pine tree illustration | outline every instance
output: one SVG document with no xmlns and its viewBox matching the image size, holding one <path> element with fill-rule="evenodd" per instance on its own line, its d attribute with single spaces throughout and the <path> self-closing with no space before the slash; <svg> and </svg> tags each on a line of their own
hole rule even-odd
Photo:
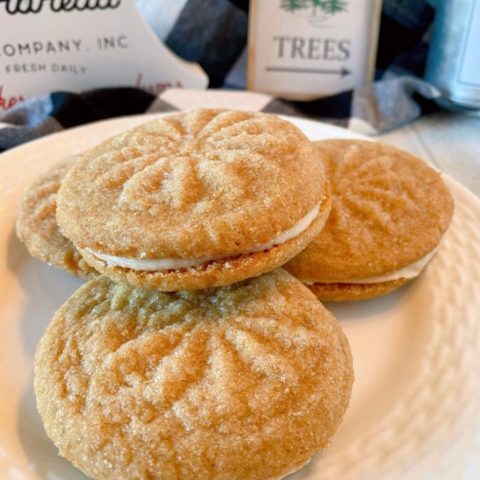
<svg viewBox="0 0 480 480">
<path fill-rule="evenodd" d="M 321 7 L 324 12 L 330 14 L 334 14 L 339 12 L 346 11 L 346 1 L 342 0 L 326 0 L 321 2 Z M 315 0 L 311 1 L 315 2 Z"/>
<path fill-rule="evenodd" d="M 281 4 L 281 8 L 284 10 L 288 11 L 293 12 L 297 10 L 303 9 L 307 7 L 306 2 L 307 4 L 306 0 L 282 0 Z"/>
</svg>

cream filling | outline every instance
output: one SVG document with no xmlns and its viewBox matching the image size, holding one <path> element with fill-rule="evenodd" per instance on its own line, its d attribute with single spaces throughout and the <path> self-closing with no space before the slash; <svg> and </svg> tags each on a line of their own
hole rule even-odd
<svg viewBox="0 0 480 480">
<path fill-rule="evenodd" d="M 109 267 L 120 267 L 138 271 L 160 271 L 173 270 L 192 267 L 204 264 L 213 261 L 217 261 L 225 259 L 226 257 L 207 256 L 192 258 L 175 258 L 143 259 L 130 258 L 110 255 L 99 252 L 86 248 L 85 250 L 100 260 L 104 261 Z M 239 253 L 239 255 L 245 255 L 270 249 L 275 246 L 283 244 L 289 240 L 296 237 L 306 230 L 318 215 L 320 207 L 319 204 L 309 212 L 297 223 L 289 229 L 282 232 L 271 240 L 265 243 L 255 245 L 247 251 Z"/>
<path fill-rule="evenodd" d="M 303 281 L 304 284 L 308 285 L 312 285 L 316 283 L 328 284 L 331 283 L 366 284 L 371 284 L 385 282 L 400 279 L 411 279 L 417 277 L 427 265 L 437 251 L 438 247 L 433 250 L 413 263 L 393 272 L 387 274 L 349 280 L 326 282 Z"/>
</svg>

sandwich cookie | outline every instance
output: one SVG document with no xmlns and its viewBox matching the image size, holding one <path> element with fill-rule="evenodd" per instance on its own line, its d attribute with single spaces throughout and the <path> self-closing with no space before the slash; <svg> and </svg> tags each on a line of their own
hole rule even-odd
<svg viewBox="0 0 480 480">
<path fill-rule="evenodd" d="M 306 284 L 322 300 L 337 301 L 367 299 L 388 293 L 418 276 L 432 258 L 452 218 L 454 206 L 452 198 L 440 175 L 415 156 L 391 146 L 376 142 L 352 140 L 328 140 L 315 143 L 318 155 L 325 165 L 332 192 L 332 212 L 323 230 L 307 248 L 284 267 Z"/>
<path fill-rule="evenodd" d="M 164 293 L 114 283 L 101 275 L 83 286 L 58 310 L 40 342 L 36 353 L 34 383 L 38 408 L 48 435 L 59 449 L 59 453 L 90 477 L 103 480 L 158 479 L 208 479 L 253 480 L 278 479 L 300 468 L 319 450 L 326 447 L 342 419 L 350 398 L 353 377 L 351 356 L 347 340 L 336 320 L 301 283 L 281 268 L 263 276 L 221 288 L 186 292 Z"/>
<path fill-rule="evenodd" d="M 67 172 L 73 164 L 76 157 L 72 157 L 56 164 L 34 182 L 25 193 L 20 204 L 17 222 L 17 236 L 26 245 L 27 249 L 32 256 L 51 265 L 65 270 L 74 275 L 87 279 L 96 275 L 96 270 L 86 262 L 71 242 L 61 234 L 56 221 L 56 196 L 61 183 Z"/>
<path fill-rule="evenodd" d="M 58 198 L 57 219 L 64 235 L 74 243 L 89 264 L 112 279 L 144 288 L 168 291 L 197 289 L 228 284 L 261 274 L 283 264 L 302 250 L 321 231 L 330 210 L 330 197 L 323 170 L 319 168 L 315 148 L 298 128 L 286 121 L 269 114 L 236 111 L 198 110 L 164 117 L 111 138 L 80 157 L 63 182 Z"/>
</svg>

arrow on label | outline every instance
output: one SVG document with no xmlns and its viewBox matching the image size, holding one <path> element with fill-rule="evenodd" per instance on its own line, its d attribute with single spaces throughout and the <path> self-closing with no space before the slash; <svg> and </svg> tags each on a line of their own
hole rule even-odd
<svg viewBox="0 0 480 480">
<path fill-rule="evenodd" d="M 277 72 L 303 73 L 323 74 L 336 75 L 340 75 L 342 78 L 352 73 L 351 71 L 343 67 L 340 70 L 324 69 L 296 68 L 294 67 L 276 67 L 272 66 L 270 67 L 266 67 L 266 71 Z"/>
</svg>

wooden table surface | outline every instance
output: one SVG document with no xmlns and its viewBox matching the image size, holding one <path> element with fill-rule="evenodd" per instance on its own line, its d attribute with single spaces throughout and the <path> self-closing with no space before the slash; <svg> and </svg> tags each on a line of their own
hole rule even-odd
<svg viewBox="0 0 480 480">
<path fill-rule="evenodd" d="M 424 117 L 411 124 L 391 132 L 375 137 L 381 140 L 407 150 L 430 162 L 441 170 L 457 180 L 480 198 L 480 114 L 461 114 L 442 112 Z"/>
</svg>

